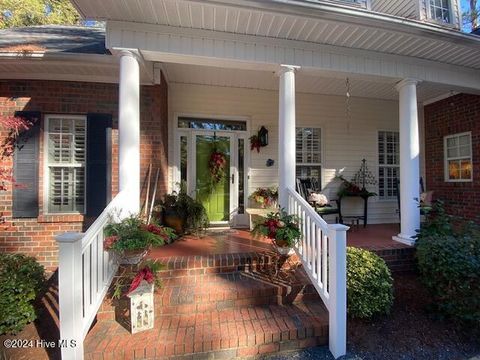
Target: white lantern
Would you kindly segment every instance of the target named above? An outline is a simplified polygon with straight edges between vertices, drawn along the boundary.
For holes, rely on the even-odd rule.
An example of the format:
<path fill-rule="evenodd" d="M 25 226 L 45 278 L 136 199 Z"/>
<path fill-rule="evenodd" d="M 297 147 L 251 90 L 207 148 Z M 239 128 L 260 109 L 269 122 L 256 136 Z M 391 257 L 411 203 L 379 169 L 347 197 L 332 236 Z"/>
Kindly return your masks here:
<path fill-rule="evenodd" d="M 150 284 L 146 281 L 142 280 L 139 286 L 133 291 L 127 295 L 130 299 L 131 330 L 132 334 L 134 334 L 146 330 L 154 328 L 154 283 Z"/>

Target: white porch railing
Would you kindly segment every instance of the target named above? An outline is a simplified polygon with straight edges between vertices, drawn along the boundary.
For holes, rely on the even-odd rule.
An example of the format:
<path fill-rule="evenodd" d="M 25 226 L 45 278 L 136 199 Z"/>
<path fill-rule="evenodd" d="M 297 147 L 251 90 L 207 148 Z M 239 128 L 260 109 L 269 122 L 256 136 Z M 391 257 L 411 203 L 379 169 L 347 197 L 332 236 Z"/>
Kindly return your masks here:
<path fill-rule="evenodd" d="M 104 228 L 108 223 L 111 216 L 117 216 L 122 208 L 122 202 L 125 197 L 125 193 L 119 193 L 110 203 L 85 233 L 66 233 L 56 237 L 59 247 L 59 308 L 60 338 L 63 345 L 61 349 L 62 359 L 67 360 L 78 360 L 84 357 L 83 341 L 105 296 L 115 274 L 118 268 L 117 260 L 112 252 L 104 251 Z"/>
<path fill-rule="evenodd" d="M 297 215 L 301 222 L 302 237 L 295 249 L 302 262 L 304 268 L 309 277 L 322 299 L 329 312 L 329 349 L 335 358 L 345 355 L 346 350 L 346 236 L 347 226 L 339 224 L 327 224 L 303 198 L 293 188 L 287 188 L 288 200 L 288 213 Z"/>

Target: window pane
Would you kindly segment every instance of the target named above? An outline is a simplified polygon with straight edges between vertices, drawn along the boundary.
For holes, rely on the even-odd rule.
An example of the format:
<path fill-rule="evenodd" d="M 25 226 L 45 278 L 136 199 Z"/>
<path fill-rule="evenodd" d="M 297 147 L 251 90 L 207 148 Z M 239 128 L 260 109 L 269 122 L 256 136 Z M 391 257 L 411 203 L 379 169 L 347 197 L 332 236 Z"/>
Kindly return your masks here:
<path fill-rule="evenodd" d="M 84 212 L 85 185 L 86 138 L 86 124 L 85 119 L 72 118 L 57 116 L 48 118 L 47 150 L 48 182 L 48 211 L 53 213 L 56 212 Z"/>
<path fill-rule="evenodd" d="M 459 149 L 459 156 L 470 156 L 470 146 L 468 145 L 466 146 L 461 146 Z"/>
<path fill-rule="evenodd" d="M 395 183 L 399 175 L 399 136 L 398 132 L 386 131 L 380 131 L 378 138 L 378 162 L 379 166 L 378 171 L 379 176 L 378 189 L 379 196 L 383 198 L 391 198 L 396 197 L 396 190 Z"/>
<path fill-rule="evenodd" d="M 83 212 L 84 208 L 84 200 L 85 178 L 84 168 L 60 167 L 54 167 L 50 169 L 49 212 Z"/>
<path fill-rule="evenodd" d="M 451 137 L 447 139 L 447 147 L 449 148 L 456 147 L 457 145 L 457 138 L 455 137 Z"/>
<path fill-rule="evenodd" d="M 202 129 L 209 130 L 220 130 L 243 131 L 247 131 L 246 121 L 235 121 L 215 119 L 209 119 L 187 118 L 178 118 L 178 127 L 181 128 Z"/>
<path fill-rule="evenodd" d="M 447 150 L 447 156 L 448 158 L 457 157 L 459 156 L 458 148 L 454 147 L 456 148 L 451 148 Z"/>
<path fill-rule="evenodd" d="M 470 160 L 462 160 L 461 163 L 461 179 L 471 179 L 471 175 L 472 165 Z"/>
<path fill-rule="evenodd" d="M 453 180 L 460 179 L 460 165 L 459 161 L 455 161 L 449 161 L 448 163 L 449 175 L 449 179 Z"/>
<path fill-rule="evenodd" d="M 180 178 L 182 182 L 186 182 L 187 180 L 188 159 L 188 154 L 187 149 L 188 147 L 187 136 L 181 136 L 180 139 Z"/>
<path fill-rule="evenodd" d="M 459 145 L 470 145 L 470 135 L 464 135 L 459 137 Z"/>
<path fill-rule="evenodd" d="M 296 177 L 302 179 L 314 179 L 318 185 L 318 189 L 316 190 L 321 190 L 321 166 L 311 166 L 297 165 L 296 170 Z"/>
<path fill-rule="evenodd" d="M 244 164 L 244 160 L 245 144 L 244 139 L 238 139 L 238 174 L 239 178 L 238 183 L 239 181 L 238 190 L 238 214 L 244 214 L 245 210 L 245 192 L 244 179 L 245 175 L 244 168 L 245 168 Z"/>
<path fill-rule="evenodd" d="M 297 163 L 304 164 L 321 164 L 321 128 L 296 128 L 296 159 Z"/>

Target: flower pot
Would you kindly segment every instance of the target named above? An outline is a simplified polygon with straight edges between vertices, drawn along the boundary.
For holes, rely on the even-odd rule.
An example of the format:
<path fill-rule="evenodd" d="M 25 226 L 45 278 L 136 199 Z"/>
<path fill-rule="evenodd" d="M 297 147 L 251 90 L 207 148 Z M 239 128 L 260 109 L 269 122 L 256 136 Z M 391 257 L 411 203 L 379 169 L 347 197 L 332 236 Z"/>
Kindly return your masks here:
<path fill-rule="evenodd" d="M 183 234 L 184 232 L 184 222 L 182 218 L 177 215 L 164 214 L 164 224 L 169 227 L 174 229 L 177 234 Z"/>
<path fill-rule="evenodd" d="M 295 250 L 293 248 L 284 246 L 279 246 L 275 244 L 275 247 L 277 251 L 280 255 L 286 256 L 290 256 L 294 254 L 295 252 Z"/>
<path fill-rule="evenodd" d="M 148 252 L 148 249 L 140 249 L 138 250 L 125 250 L 121 253 L 120 264 L 125 265 L 135 265 L 141 262 Z"/>

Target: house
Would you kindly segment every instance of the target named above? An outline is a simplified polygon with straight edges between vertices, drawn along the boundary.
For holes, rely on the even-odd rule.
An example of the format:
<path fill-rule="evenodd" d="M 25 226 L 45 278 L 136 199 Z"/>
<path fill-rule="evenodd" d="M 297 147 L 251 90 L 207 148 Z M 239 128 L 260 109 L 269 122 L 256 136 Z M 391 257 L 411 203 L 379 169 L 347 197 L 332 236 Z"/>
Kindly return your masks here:
<path fill-rule="evenodd" d="M 279 184 L 281 206 L 291 210 L 296 177 L 313 177 L 334 197 L 338 188 L 337 175 L 352 179 L 364 160 L 377 181 L 367 189 L 378 194 L 368 201 L 369 224 L 399 222 L 395 180 L 400 178 L 401 228 L 394 240 L 411 246 L 420 223 L 418 207 L 420 177 L 437 196 L 449 199 L 454 207 L 470 204 L 466 215 L 476 217 L 475 183 L 478 145 L 475 99 L 480 89 L 480 38 L 460 32 L 461 18 L 459 0 L 279 1 L 228 1 L 160 0 L 152 2 L 72 0 L 84 18 L 106 21 L 106 29 L 49 26 L 2 31 L 0 46 L 0 113 L 40 118 L 39 126 L 12 161 L 17 181 L 32 186 L 7 192 L 0 202 L 7 224 L 0 250 L 33 253 L 51 270 L 57 266 L 58 247 L 53 236 L 60 233 L 85 230 L 119 192 L 123 210 L 138 213 L 145 195 L 141 190 L 150 164 L 160 172 L 158 196 L 177 188 L 179 181 L 185 181 L 189 192 L 198 195 L 210 174 L 204 166 L 213 142 L 229 156 L 230 169 L 223 189 L 204 200 L 212 223 L 220 225 L 247 226 L 248 195 L 258 187 Z M 269 131 L 268 146 L 250 152 L 249 138 L 263 126 Z M 361 213 L 362 204 L 351 198 L 344 205 L 344 213 Z M 345 332 L 339 314 L 336 334 Z M 61 240 L 73 244 L 79 237 Z M 334 352 L 337 356 L 343 351 L 341 345 Z M 71 326 L 69 335 L 79 337 Z"/>

